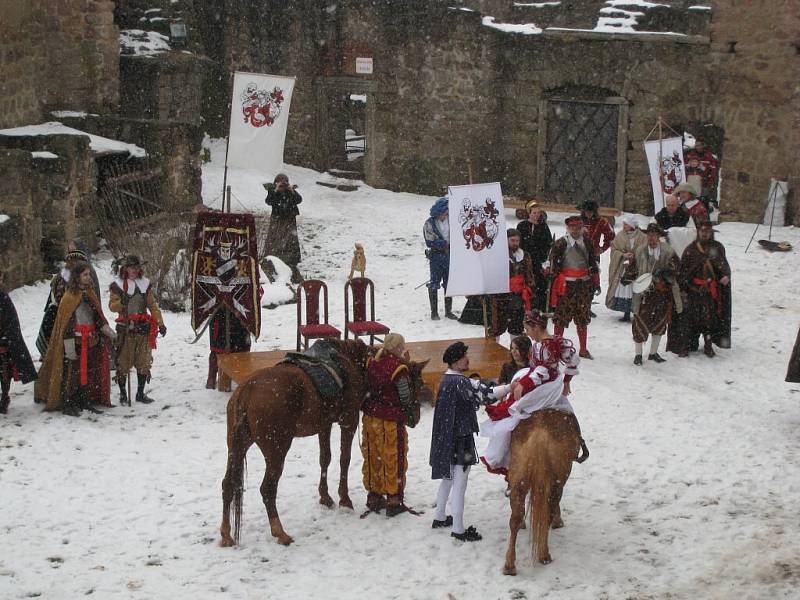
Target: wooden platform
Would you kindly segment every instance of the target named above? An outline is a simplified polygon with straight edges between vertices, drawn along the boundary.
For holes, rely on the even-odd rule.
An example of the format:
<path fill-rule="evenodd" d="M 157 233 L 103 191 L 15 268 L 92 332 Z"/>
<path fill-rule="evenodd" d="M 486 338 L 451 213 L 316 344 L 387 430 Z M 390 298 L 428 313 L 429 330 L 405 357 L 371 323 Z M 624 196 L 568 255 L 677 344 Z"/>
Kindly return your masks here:
<path fill-rule="evenodd" d="M 219 381 L 219 391 L 230 391 L 230 379 L 239 385 L 258 370 L 273 366 L 283 359 L 287 350 L 225 354 L 219 354 L 218 361 L 220 374 Z M 502 364 L 509 359 L 509 350 L 494 341 L 482 338 L 467 338 L 461 340 L 469 347 L 470 369 L 469 373 L 477 373 L 482 377 L 496 378 L 499 374 Z M 439 382 L 447 367 L 442 361 L 444 350 L 459 339 L 407 342 L 406 347 L 413 361 L 431 360 L 423 371 L 423 378 L 435 393 L 438 388 Z"/>

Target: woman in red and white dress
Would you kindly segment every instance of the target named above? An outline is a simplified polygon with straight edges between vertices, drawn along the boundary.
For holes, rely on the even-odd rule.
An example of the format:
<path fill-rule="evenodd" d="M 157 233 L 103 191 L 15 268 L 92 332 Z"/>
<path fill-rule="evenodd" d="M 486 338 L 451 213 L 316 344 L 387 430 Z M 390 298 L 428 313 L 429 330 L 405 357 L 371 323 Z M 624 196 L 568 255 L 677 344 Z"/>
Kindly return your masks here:
<path fill-rule="evenodd" d="M 538 410 L 555 409 L 575 414 L 568 399 L 571 379 L 578 374 L 579 356 L 571 341 L 547 332 L 547 317 L 536 311 L 529 311 L 524 318 L 525 333 L 533 340 L 530 356 L 530 366 L 520 370 L 514 376 L 510 384 L 492 387 L 492 394 L 497 398 L 506 398 L 501 402 L 485 407 L 490 419 L 481 424 L 480 436 L 491 438 L 481 459 L 491 473 L 506 474 L 509 465 L 511 434 L 518 423 Z"/>

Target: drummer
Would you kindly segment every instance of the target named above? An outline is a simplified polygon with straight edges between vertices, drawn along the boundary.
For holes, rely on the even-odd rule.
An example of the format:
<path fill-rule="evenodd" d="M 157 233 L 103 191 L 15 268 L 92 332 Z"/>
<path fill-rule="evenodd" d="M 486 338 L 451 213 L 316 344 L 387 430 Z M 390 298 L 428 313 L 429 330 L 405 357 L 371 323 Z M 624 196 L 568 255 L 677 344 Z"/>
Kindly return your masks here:
<path fill-rule="evenodd" d="M 679 259 L 670 245 L 660 239 L 665 234 L 657 223 L 650 223 L 646 230 L 647 244 L 637 249 L 632 260 L 626 270 L 626 278 L 634 280 L 632 308 L 633 313 L 632 330 L 635 346 L 634 365 L 641 366 L 643 362 L 643 345 L 649 336 L 652 336 L 648 357 L 649 362 L 661 363 L 666 361 L 657 353 L 661 338 L 665 332 L 671 318 L 673 306 L 678 313 L 682 312 L 682 300 L 676 278 L 679 266 Z"/>

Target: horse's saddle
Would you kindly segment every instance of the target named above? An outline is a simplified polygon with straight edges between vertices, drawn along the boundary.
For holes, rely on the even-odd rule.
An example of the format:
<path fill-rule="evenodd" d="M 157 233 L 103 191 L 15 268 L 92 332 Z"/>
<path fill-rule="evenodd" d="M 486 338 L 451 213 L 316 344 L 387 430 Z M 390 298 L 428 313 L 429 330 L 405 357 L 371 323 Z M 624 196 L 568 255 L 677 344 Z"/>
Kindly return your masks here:
<path fill-rule="evenodd" d="M 341 367 L 338 360 L 339 354 L 337 347 L 323 339 L 319 339 L 303 353 L 293 352 L 288 352 L 281 362 L 294 365 L 300 368 L 309 376 L 318 392 L 323 399 L 328 400 L 341 396 L 343 388 L 346 382 L 346 373 Z"/>

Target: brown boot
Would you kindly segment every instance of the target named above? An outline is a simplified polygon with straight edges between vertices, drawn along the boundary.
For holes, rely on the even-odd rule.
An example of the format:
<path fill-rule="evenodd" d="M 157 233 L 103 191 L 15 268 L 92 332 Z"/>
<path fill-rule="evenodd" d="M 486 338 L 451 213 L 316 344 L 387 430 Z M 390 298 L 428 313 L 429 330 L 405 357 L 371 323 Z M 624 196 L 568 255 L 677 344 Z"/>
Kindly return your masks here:
<path fill-rule="evenodd" d="M 217 354 L 212 351 L 209 355 L 208 376 L 206 385 L 206 389 L 216 389 L 217 379 L 218 364 L 217 361 Z"/>
<path fill-rule="evenodd" d="M 373 492 L 369 492 L 367 498 L 366 504 L 369 511 L 374 512 L 378 512 L 386 506 L 386 502 L 383 496 L 379 494 Z"/>

